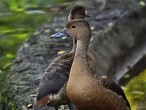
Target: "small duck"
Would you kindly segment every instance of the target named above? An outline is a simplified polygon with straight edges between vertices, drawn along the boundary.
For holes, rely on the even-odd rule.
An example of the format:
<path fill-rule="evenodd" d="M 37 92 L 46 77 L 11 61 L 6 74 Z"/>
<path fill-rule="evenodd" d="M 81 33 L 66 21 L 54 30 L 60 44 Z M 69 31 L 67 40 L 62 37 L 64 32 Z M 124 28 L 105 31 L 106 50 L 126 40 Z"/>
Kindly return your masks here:
<path fill-rule="evenodd" d="M 46 105 L 51 106 L 55 106 L 55 109 L 58 110 L 58 107 L 56 107 L 63 104 L 67 104 L 71 105 L 70 104 L 70 102 L 66 94 L 66 82 L 68 81 L 70 69 L 74 58 L 76 45 L 75 40 L 74 41 L 73 39 L 74 43 L 73 47 L 71 51 L 67 53 L 65 53 L 61 55 L 55 59 L 51 63 L 46 70 L 43 76 L 39 85 L 36 101 L 36 102 L 33 108 L 35 110 L 42 110 Z M 73 19 L 85 19 L 86 16 L 84 7 L 80 6 L 76 6 L 71 10 L 69 15 L 68 17 L 68 21 L 72 20 Z M 74 109 L 70 106 L 68 107 L 71 109 Z M 96 64 L 92 64 L 93 66 Z M 91 60 L 93 59 L 88 59 Z M 58 35 L 57 33 L 56 35 Z"/>
<path fill-rule="evenodd" d="M 75 19 L 68 22 L 66 26 L 67 30 L 67 34 L 68 33 L 75 39 L 77 39 L 77 45 L 73 62 L 70 72 L 69 80 L 68 80 L 66 88 L 69 99 L 76 107 L 79 110 L 130 110 L 130 106 L 125 94 L 120 86 L 113 81 L 108 78 L 104 76 L 98 77 L 94 72 L 88 62 L 89 57 L 87 53 L 88 49 L 89 42 L 91 37 L 91 32 L 90 27 L 87 21 L 79 19 Z"/>

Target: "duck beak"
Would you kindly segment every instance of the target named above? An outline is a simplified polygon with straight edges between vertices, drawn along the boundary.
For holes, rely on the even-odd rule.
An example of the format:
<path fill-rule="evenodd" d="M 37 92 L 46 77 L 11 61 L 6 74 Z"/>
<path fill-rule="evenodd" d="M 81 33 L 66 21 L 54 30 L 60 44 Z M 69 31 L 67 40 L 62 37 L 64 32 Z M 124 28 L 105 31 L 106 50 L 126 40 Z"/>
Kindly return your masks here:
<path fill-rule="evenodd" d="M 52 35 L 51 34 L 51 38 L 57 38 L 66 37 L 70 37 L 69 33 L 68 33 L 66 28 L 65 28 L 59 32 Z"/>

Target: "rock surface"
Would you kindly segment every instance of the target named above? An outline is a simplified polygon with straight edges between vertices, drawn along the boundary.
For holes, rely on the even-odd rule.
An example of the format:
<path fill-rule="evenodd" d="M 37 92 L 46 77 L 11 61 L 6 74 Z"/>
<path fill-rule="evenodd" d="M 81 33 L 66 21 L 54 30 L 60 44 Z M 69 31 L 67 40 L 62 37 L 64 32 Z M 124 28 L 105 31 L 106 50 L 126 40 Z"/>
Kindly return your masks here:
<path fill-rule="evenodd" d="M 88 20 L 91 25 L 92 33 L 91 45 L 90 46 L 93 50 L 95 54 L 97 61 L 97 71 L 98 75 L 106 75 L 117 81 L 122 78 L 122 76 L 130 69 L 126 67 L 128 66 L 133 67 L 146 53 L 146 49 L 143 47 L 146 47 L 146 20 L 145 22 L 146 15 L 144 15 L 144 11 L 146 11 L 146 8 L 140 8 L 139 2 L 130 2 L 130 0 L 111 0 L 103 2 L 102 0 L 98 0 L 88 1 L 81 2 L 74 2 L 73 6 L 78 5 L 84 5 L 88 12 L 91 16 Z M 67 16 L 71 7 L 65 7 L 61 11 L 54 15 L 53 19 L 54 19 L 52 23 L 47 24 L 43 26 L 31 35 L 24 43 L 20 48 L 17 53 L 16 57 L 11 68 L 9 76 L 7 78 L 7 83 L 3 92 L 3 110 L 25 110 L 29 109 L 26 106 L 34 101 L 33 95 L 36 95 L 38 85 L 42 77 L 43 73 L 49 64 L 54 58 L 58 56 L 58 53 L 62 53 L 63 51 L 67 51 L 71 50 L 72 42 L 71 38 L 61 39 L 51 39 L 50 35 L 64 28 L 65 26 Z M 49 108 L 48 110 L 53 110 L 53 108 Z M 64 12 L 68 11 L 64 16 Z M 136 61 L 132 60 L 136 58 Z M 64 109 L 63 107 L 59 110 Z"/>

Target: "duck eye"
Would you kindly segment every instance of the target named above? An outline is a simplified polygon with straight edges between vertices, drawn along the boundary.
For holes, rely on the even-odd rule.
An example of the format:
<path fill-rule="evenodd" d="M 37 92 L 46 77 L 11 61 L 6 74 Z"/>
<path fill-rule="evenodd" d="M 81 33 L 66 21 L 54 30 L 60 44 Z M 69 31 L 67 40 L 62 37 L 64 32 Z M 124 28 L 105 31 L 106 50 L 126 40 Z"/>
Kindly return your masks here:
<path fill-rule="evenodd" d="M 74 26 L 70 26 L 73 28 L 75 28 L 75 25 L 72 25 Z"/>

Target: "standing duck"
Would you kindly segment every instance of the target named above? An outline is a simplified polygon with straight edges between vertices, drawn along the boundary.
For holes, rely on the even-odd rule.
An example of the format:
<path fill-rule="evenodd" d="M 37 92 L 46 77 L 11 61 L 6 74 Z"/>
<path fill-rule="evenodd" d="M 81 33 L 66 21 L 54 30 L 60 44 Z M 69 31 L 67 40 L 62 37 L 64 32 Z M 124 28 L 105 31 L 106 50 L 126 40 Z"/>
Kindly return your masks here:
<path fill-rule="evenodd" d="M 74 44 L 71 52 L 66 53 L 61 55 L 58 57 L 53 61 L 51 63 L 46 70 L 41 81 L 39 85 L 36 101 L 36 102 L 33 109 L 36 110 L 42 110 L 47 104 L 50 106 L 55 106 L 55 109 L 57 110 L 58 109 L 57 106 L 64 104 L 69 104 L 70 102 L 67 97 L 66 92 L 65 86 L 67 81 L 68 81 L 69 74 L 72 63 L 75 53 L 76 43 L 75 45 L 75 40 L 73 40 L 74 42 Z M 84 7 L 78 6 L 76 6 L 71 10 L 69 15 L 68 20 L 69 21 L 73 19 L 85 19 L 86 16 Z M 93 62 L 91 65 L 95 66 L 95 64 Z M 88 59 L 91 60 L 93 59 Z"/>
<path fill-rule="evenodd" d="M 75 19 L 77 20 L 73 20 L 67 23 L 66 27 L 69 34 L 75 39 L 77 39 L 77 45 L 75 55 L 71 69 L 69 79 L 66 87 L 67 93 L 68 96 L 71 102 L 75 105 L 78 110 L 130 110 L 130 106 L 128 101 L 123 91 L 120 86 L 113 81 L 108 78 L 103 76 L 99 77 L 98 78 L 94 72 L 93 74 L 93 71 L 89 64 L 87 60 L 88 59 L 87 56 L 88 47 L 91 36 L 91 31 L 88 22 L 84 20 L 79 20 Z"/>

